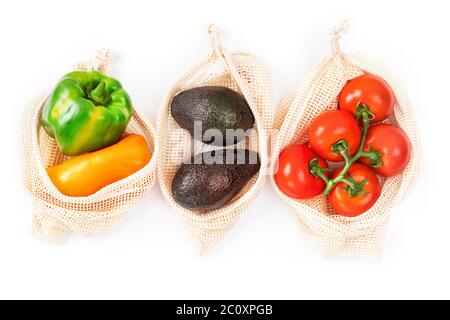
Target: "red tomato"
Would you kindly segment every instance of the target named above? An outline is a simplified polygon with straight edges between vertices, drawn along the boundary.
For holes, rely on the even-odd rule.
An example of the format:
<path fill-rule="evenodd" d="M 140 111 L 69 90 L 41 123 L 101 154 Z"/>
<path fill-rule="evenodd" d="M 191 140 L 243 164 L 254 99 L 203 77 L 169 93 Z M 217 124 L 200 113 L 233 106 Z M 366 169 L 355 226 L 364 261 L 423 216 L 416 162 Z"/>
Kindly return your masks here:
<path fill-rule="evenodd" d="M 281 153 L 278 160 L 278 169 L 274 176 L 276 183 L 281 191 L 288 196 L 297 199 L 310 199 L 320 194 L 325 188 L 325 183 L 322 179 L 312 175 L 309 170 L 309 164 L 314 158 L 318 158 L 317 154 L 305 145 L 295 144 L 284 149 Z M 323 168 L 328 168 L 326 162 L 319 158 L 319 166 Z M 327 176 L 329 175 L 325 172 L 324 172 Z"/>
<path fill-rule="evenodd" d="M 356 107 L 359 102 L 363 105 L 367 105 L 369 109 L 375 116 L 373 122 L 380 122 L 390 116 L 393 111 L 394 105 L 394 95 L 388 84 L 381 78 L 371 75 L 366 74 L 353 79 L 347 82 L 347 83 L 342 90 L 339 97 L 339 108 L 350 112 L 356 115 Z"/>
<path fill-rule="evenodd" d="M 361 194 L 352 196 L 345 188 L 349 185 L 343 182 L 338 183 L 333 189 L 329 195 L 329 199 L 332 206 L 338 214 L 349 217 L 355 217 L 365 212 L 373 206 L 378 199 L 381 193 L 381 187 L 375 173 L 371 171 L 371 169 L 364 165 L 358 164 L 359 163 L 352 165 L 346 175 L 346 179 L 351 179 L 357 183 L 361 183 L 367 180 L 367 181 L 362 187 L 362 189 L 365 194 Z M 336 178 L 342 170 L 344 168 L 340 168 L 333 174 L 332 179 Z"/>
<path fill-rule="evenodd" d="M 326 160 L 333 161 L 340 161 L 344 160 L 342 156 L 332 150 L 333 145 L 343 139 L 347 143 L 349 150 L 349 154 L 352 155 L 357 152 L 361 138 L 361 132 L 358 124 L 354 117 L 349 112 L 340 110 L 330 110 L 322 113 L 311 123 L 308 134 L 310 144 L 314 151 L 321 157 Z"/>
<path fill-rule="evenodd" d="M 405 133 L 399 128 L 386 124 L 378 124 L 369 128 L 364 148 L 364 151 L 369 152 L 369 146 L 381 153 L 382 166 L 379 168 L 373 168 L 371 169 L 382 176 L 391 177 L 400 174 L 405 168 L 410 160 L 411 152 L 411 145 L 409 140 Z M 371 164 L 370 160 L 366 158 L 361 158 L 359 161 L 370 166 Z"/>

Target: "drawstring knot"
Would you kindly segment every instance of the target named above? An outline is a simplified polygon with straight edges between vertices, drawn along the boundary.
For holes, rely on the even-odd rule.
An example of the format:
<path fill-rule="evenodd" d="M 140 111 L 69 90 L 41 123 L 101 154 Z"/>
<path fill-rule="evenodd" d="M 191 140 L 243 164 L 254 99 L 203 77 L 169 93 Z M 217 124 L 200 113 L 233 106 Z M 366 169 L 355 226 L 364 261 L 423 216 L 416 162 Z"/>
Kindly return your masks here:
<path fill-rule="evenodd" d="M 102 48 L 97 51 L 96 58 L 95 69 L 105 74 L 109 74 L 111 71 L 110 64 L 114 57 L 114 51 L 108 48 Z"/>
<path fill-rule="evenodd" d="M 342 53 L 339 42 L 343 33 L 347 33 L 347 32 L 349 28 L 349 23 L 348 19 L 347 19 L 342 22 L 340 26 L 336 27 L 333 27 L 330 31 L 330 39 L 332 50 L 334 55 L 338 55 Z"/>

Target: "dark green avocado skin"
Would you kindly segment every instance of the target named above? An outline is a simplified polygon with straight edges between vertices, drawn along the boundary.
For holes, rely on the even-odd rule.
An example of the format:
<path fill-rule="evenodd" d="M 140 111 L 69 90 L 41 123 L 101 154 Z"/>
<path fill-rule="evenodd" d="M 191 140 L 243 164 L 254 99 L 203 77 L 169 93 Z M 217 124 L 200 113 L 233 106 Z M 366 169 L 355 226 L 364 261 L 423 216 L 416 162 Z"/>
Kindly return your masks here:
<path fill-rule="evenodd" d="M 220 208 L 236 196 L 253 176 L 259 172 L 261 164 L 258 153 L 243 149 L 224 149 L 201 153 L 191 158 L 190 164 L 182 164 L 176 173 L 172 182 L 172 193 L 176 202 L 184 208 L 198 210 L 214 210 Z"/>
<path fill-rule="evenodd" d="M 171 115 L 180 126 L 190 132 L 191 136 L 194 136 L 194 121 L 201 121 L 202 125 L 202 142 L 218 146 L 226 146 L 235 144 L 243 140 L 244 136 L 243 134 L 226 137 L 226 130 L 231 129 L 236 130 L 241 128 L 244 132 L 253 127 L 255 121 L 254 116 L 247 102 L 243 96 L 229 88 L 216 86 L 207 86 L 186 90 L 178 94 L 172 99 L 171 106 Z M 212 137 L 204 137 L 204 133 L 209 129 L 218 129 L 222 135 L 222 139 L 216 139 Z"/>

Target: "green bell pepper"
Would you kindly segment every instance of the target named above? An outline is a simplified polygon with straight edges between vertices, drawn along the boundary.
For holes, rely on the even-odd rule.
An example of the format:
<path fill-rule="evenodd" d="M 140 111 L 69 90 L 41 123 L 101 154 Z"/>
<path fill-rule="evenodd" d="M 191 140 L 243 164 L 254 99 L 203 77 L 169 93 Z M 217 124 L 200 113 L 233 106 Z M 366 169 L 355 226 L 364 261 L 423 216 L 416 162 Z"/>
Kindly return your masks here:
<path fill-rule="evenodd" d="M 104 75 L 97 71 L 74 71 L 64 76 L 56 86 L 44 107 L 41 116 L 41 123 L 48 135 L 56 139 L 58 146 L 64 155 L 73 156 L 107 147 L 117 142 L 123 134 L 132 115 L 132 104 L 129 96 L 118 81 Z"/>

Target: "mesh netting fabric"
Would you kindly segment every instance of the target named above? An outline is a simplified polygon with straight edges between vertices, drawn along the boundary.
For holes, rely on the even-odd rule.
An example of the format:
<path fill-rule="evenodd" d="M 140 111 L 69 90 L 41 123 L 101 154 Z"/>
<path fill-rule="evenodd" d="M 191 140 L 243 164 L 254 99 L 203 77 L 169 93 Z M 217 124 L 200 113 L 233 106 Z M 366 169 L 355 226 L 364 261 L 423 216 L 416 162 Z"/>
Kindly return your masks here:
<path fill-rule="evenodd" d="M 272 123 L 272 97 L 270 76 L 267 70 L 251 55 L 244 53 L 237 53 L 229 54 L 219 42 L 217 29 L 211 25 L 210 32 L 213 42 L 213 48 L 210 54 L 181 77 L 170 89 L 165 98 L 159 114 L 157 128 L 158 140 L 162 143 L 157 172 L 163 195 L 179 217 L 184 225 L 198 252 L 202 255 L 229 232 L 241 215 L 259 195 L 263 187 L 269 160 L 267 149 L 267 139 Z M 218 148 L 205 145 L 193 140 L 187 131 L 180 128 L 170 114 L 170 107 L 172 99 L 178 92 L 201 86 L 224 86 L 242 94 L 246 99 L 255 117 L 255 126 L 252 134 L 246 141 L 239 143 L 236 147 L 246 147 L 259 153 L 261 160 L 261 168 L 259 173 L 251 179 L 236 197 L 224 207 L 201 215 L 197 211 L 185 209 L 176 203 L 171 192 L 172 179 L 183 161 L 191 156 L 192 149 L 186 147 L 194 145 L 193 149 L 205 151 Z"/>
<path fill-rule="evenodd" d="M 87 197 L 68 197 L 59 192 L 51 181 L 46 172 L 46 168 L 60 163 L 68 159 L 59 150 L 55 140 L 47 135 L 40 124 L 40 117 L 41 111 L 49 96 L 51 90 L 47 90 L 38 97 L 34 99 L 26 106 L 23 117 L 23 153 L 22 164 L 24 184 L 31 197 L 33 209 L 32 217 L 32 231 L 35 236 L 53 242 L 61 240 L 66 234 L 71 233 L 84 236 L 91 236 L 106 232 L 121 222 L 126 216 L 130 208 L 140 199 L 144 196 L 154 183 L 158 152 L 155 133 L 151 125 L 135 109 L 125 133 L 135 133 L 144 136 L 152 154 L 152 159 L 145 167 L 128 177 L 112 184 Z M 98 51 L 96 59 L 78 63 L 73 70 L 97 70 L 107 75 L 111 74 L 110 61 L 112 57 L 112 52 L 106 48 Z"/>
<path fill-rule="evenodd" d="M 272 177 L 272 183 L 278 195 L 285 201 L 297 224 L 324 256 L 332 258 L 376 258 L 380 256 L 386 229 L 392 207 L 406 195 L 420 173 L 420 143 L 414 114 L 405 91 L 394 77 L 387 69 L 364 56 L 343 54 L 338 48 L 338 35 L 333 39 L 334 54 L 325 59 L 306 76 L 301 86 L 294 92 L 289 95 L 281 102 L 273 125 L 279 132 L 273 147 L 272 173 L 276 168 L 276 160 L 280 152 L 287 146 L 294 143 L 303 143 L 307 141 L 307 131 L 310 123 L 323 111 L 337 108 L 338 102 L 338 96 L 347 81 L 364 73 L 376 75 L 384 79 L 392 89 L 396 98 L 394 114 L 386 121 L 403 129 L 409 138 L 412 146 L 412 152 L 410 161 L 403 173 L 395 177 L 385 179 L 379 178 L 382 185 L 382 194 L 374 206 L 363 214 L 355 218 L 348 218 L 336 214 L 329 204 L 325 196 L 320 196 L 311 200 L 301 201 L 290 198 L 281 192 Z"/>

